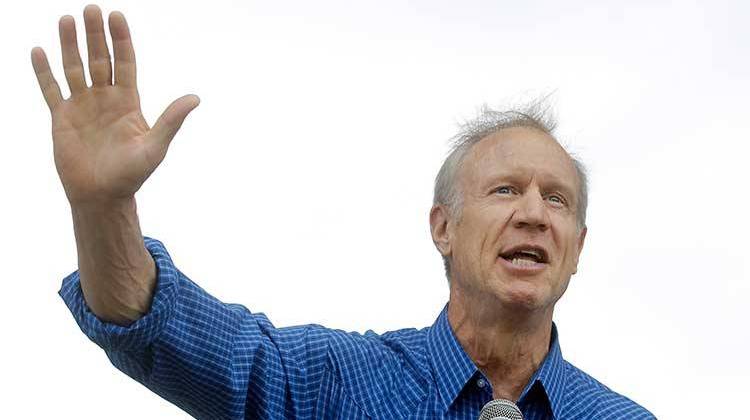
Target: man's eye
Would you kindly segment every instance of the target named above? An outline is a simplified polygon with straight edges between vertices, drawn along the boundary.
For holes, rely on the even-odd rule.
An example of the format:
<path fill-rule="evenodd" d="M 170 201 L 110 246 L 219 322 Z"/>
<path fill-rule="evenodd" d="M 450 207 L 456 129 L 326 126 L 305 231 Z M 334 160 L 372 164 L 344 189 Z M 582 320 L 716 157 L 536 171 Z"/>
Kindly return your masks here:
<path fill-rule="evenodd" d="M 555 194 L 551 194 L 547 197 L 549 201 L 550 201 L 557 204 L 565 204 L 565 203 L 564 199 L 560 196 Z"/>
<path fill-rule="evenodd" d="M 508 186 L 503 186 L 498 188 L 494 191 L 497 193 L 504 194 L 508 194 L 512 193 L 512 188 Z"/>

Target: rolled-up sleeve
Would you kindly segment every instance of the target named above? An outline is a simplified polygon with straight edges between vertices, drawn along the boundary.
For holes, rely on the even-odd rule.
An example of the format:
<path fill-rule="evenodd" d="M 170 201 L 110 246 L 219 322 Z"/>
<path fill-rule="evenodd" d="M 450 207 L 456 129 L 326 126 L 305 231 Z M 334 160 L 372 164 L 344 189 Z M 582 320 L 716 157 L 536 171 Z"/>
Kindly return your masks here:
<path fill-rule="evenodd" d="M 143 348 L 151 344 L 163 331 L 175 308 L 178 290 L 178 273 L 169 255 L 161 242 L 148 237 L 144 237 L 145 246 L 155 260 L 157 275 L 157 282 L 153 301 L 149 312 L 131 325 L 126 327 L 101 321 L 90 309 L 84 299 L 80 284 L 79 271 L 75 271 L 63 279 L 62 286 L 58 293 L 65 302 L 82 331 L 95 343 L 106 350 L 115 351 L 124 351 Z"/>

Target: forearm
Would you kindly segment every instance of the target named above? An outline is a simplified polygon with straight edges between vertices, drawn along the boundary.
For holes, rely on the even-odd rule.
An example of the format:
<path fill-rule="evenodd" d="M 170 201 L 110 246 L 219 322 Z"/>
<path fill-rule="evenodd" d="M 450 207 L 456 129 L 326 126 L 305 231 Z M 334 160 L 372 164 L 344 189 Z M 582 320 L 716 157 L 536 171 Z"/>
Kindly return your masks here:
<path fill-rule="evenodd" d="M 115 203 L 81 206 L 71 206 L 78 256 L 78 262 L 81 288 L 87 304 L 93 313 L 103 321 L 126 326 L 143 316 L 150 308 L 156 282 L 156 267 L 153 259 L 145 247 L 137 215 L 135 197 Z"/>

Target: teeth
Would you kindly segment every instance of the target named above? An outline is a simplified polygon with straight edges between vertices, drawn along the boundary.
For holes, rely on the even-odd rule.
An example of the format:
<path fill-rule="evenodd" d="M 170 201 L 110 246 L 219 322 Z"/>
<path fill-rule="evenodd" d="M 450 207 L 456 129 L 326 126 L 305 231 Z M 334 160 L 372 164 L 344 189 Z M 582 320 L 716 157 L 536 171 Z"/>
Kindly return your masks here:
<path fill-rule="evenodd" d="M 522 252 L 522 253 L 536 257 L 538 259 L 542 258 L 541 257 L 540 253 L 538 251 L 534 250 L 525 250 L 520 252 Z"/>
<path fill-rule="evenodd" d="M 523 266 L 531 266 L 537 264 L 533 261 L 521 258 L 514 258 L 511 262 L 516 265 Z"/>

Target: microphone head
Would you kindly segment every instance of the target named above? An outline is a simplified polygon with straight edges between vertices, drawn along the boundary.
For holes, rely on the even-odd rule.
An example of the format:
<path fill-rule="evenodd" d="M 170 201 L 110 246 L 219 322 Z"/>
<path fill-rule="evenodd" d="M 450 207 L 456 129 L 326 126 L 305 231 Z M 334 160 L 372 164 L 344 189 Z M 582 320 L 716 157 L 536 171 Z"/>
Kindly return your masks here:
<path fill-rule="evenodd" d="M 514 402 L 504 399 L 496 399 L 487 403 L 481 410 L 479 420 L 524 420 L 521 412 Z"/>

